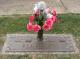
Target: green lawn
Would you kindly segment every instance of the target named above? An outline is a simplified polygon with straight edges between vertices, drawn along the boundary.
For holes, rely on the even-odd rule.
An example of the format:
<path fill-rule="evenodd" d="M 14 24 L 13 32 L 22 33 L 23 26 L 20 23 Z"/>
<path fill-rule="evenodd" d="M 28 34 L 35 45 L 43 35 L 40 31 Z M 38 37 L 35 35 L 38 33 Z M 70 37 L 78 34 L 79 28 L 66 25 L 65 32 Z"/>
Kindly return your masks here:
<path fill-rule="evenodd" d="M 58 22 L 54 24 L 53 29 L 51 31 L 45 32 L 43 33 L 68 33 L 78 36 L 80 36 L 80 32 L 79 34 L 80 30 L 80 25 L 79 27 L 80 23 L 80 14 L 63 14 L 60 16 L 61 15 L 57 15 L 58 21 Z M 11 16 L 7 17 L 9 16 L 1 17 L 0 18 L 0 34 L 12 33 L 21 32 L 27 33 L 25 32 L 27 32 L 25 27 L 26 27 L 27 22 L 28 24 L 28 20 L 29 16 L 28 18 L 29 15 L 23 15 L 25 16 L 21 15 L 15 15 L 17 16 L 13 15 L 15 16 Z M 33 33 L 35 32 L 30 32 Z M 28 33 L 29 33 L 29 32 L 28 31 Z"/>
<path fill-rule="evenodd" d="M 64 14 L 60 15 L 57 15 L 58 20 L 57 23 L 55 23 L 52 30 L 47 32 L 43 32 L 46 33 L 58 33 L 56 34 L 61 33 L 65 33 L 72 34 L 76 36 L 80 36 L 80 32 L 79 34 L 80 30 L 80 14 Z M 28 16 L 30 15 L 16 15 L 12 16 L 7 16 L 3 17 L 5 16 L 1 17 L 0 18 L 0 35 L 8 33 L 14 33 L 18 32 L 19 33 L 20 32 L 27 33 L 26 28 L 26 24 L 28 23 L 28 19 L 29 17 Z M 35 32 L 30 32 L 33 33 Z M 28 31 L 28 33 L 29 33 L 29 32 Z"/>
<path fill-rule="evenodd" d="M 58 13 L 57 18 L 58 20 L 57 21 L 54 25 L 52 30 L 47 32 L 45 32 L 43 33 L 54 34 L 54 33 L 57 34 L 72 34 L 77 40 L 78 38 L 78 41 L 77 46 L 80 47 L 80 14 L 65 14 L 59 15 Z M 27 32 L 26 29 L 26 25 L 28 22 L 29 15 L 14 15 L 12 16 L 1 16 L 0 19 L 0 37 L 4 36 L 8 33 L 35 33 L 33 32 Z M 37 59 L 46 59 L 48 58 L 48 59 L 53 59 L 53 58 L 56 59 L 80 59 L 80 55 L 65 55 L 67 56 L 60 55 L 56 56 L 58 55 L 47 55 L 48 56 L 51 58 L 49 58 L 47 56 L 47 58 L 46 57 L 46 55 L 43 55 L 45 56 L 40 55 L 42 56 L 37 57 Z M 17 57 L 21 57 L 20 56 L 16 56 L 14 57 L 13 55 L 13 58 L 12 57 L 10 58 L 6 58 L 8 59 L 21 59 Z M 2 38 L 0 38 L 0 45 L 3 44 L 4 40 L 3 42 Z M 3 57 L 2 58 L 2 55 L 0 59 L 5 59 L 6 57 L 7 56 Z M 31 57 L 27 56 L 25 56 L 29 58 L 26 58 L 27 59 L 31 59 Z M 22 59 L 24 59 L 25 57 L 20 58 Z"/>

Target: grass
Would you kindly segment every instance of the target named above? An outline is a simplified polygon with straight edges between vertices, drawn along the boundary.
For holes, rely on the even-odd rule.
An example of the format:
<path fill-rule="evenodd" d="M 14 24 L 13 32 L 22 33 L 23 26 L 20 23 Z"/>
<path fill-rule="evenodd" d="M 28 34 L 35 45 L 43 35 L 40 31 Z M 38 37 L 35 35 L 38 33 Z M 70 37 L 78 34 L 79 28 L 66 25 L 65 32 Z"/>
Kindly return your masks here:
<path fill-rule="evenodd" d="M 20 32 L 25 32 L 23 31 L 27 32 L 26 31 L 25 27 L 28 21 L 28 17 L 27 16 L 25 17 L 19 16 L 16 16 L 12 17 L 0 17 L 0 30 L 1 28 L 0 33 L 3 34 L 7 33 Z"/>
<path fill-rule="evenodd" d="M 80 14 L 64 14 L 60 15 L 57 15 L 58 20 L 54 25 L 52 30 L 47 32 L 43 32 L 46 33 L 57 33 L 55 34 L 63 33 L 67 33 L 65 34 L 69 33 L 67 34 L 73 34 L 75 36 L 80 36 L 80 25 L 79 27 L 80 23 Z M 28 23 L 28 19 L 29 17 L 28 16 L 30 15 L 13 15 L 15 16 L 11 16 L 7 17 L 9 16 L 4 17 L 0 17 L 0 35 L 8 33 L 13 33 L 20 32 L 27 33 L 26 28 L 26 24 Z M 31 33 L 35 33 L 33 32 L 32 32 Z M 29 33 L 31 32 L 27 32 Z"/>
<path fill-rule="evenodd" d="M 47 32 L 44 31 L 44 33 L 52 34 L 56 33 L 54 34 L 71 34 L 75 37 L 76 37 L 77 40 L 78 38 L 78 42 L 77 46 L 80 47 L 80 14 L 64 14 L 60 15 L 57 15 L 57 19 L 58 19 L 56 23 L 54 25 L 52 30 Z M 27 32 L 26 29 L 26 25 L 28 22 L 29 15 L 14 15 L 12 16 L 4 16 L 0 17 L 0 37 L 4 36 L 8 33 L 35 33 L 33 32 Z M 77 55 L 65 55 L 67 56 L 63 55 L 65 56 L 61 55 L 39 55 L 35 58 L 40 59 L 48 59 L 46 58 L 50 59 L 54 59 L 52 58 L 57 59 L 80 59 L 80 55 L 79 54 Z M 0 56 L 0 59 L 5 59 L 7 57 L 7 59 L 25 59 L 25 56 L 24 56 L 20 58 L 20 56 L 11 56 L 11 57 L 6 56 L 2 57 L 4 56 Z M 4 41 L 0 38 L 0 45 L 3 44 Z M 30 56 L 26 56 L 26 59 L 31 59 L 31 57 Z"/>

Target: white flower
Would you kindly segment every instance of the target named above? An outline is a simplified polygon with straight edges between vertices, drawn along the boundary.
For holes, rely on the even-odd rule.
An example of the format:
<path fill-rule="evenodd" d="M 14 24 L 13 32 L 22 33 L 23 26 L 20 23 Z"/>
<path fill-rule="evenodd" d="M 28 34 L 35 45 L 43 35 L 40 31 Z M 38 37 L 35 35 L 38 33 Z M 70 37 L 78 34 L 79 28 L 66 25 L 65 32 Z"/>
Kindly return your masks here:
<path fill-rule="evenodd" d="M 50 12 L 50 8 L 47 8 L 43 11 L 47 14 Z"/>
<path fill-rule="evenodd" d="M 36 11 L 37 9 L 42 10 L 46 9 L 46 3 L 43 1 L 39 1 L 41 2 L 37 2 L 35 5 L 33 10 Z"/>
<path fill-rule="evenodd" d="M 46 3 L 44 1 L 40 1 L 40 3 L 39 1 L 37 5 L 39 6 L 37 6 L 39 10 L 43 10 L 46 9 Z"/>
<path fill-rule="evenodd" d="M 38 9 L 38 5 L 37 2 L 34 6 L 34 10 L 33 8 L 34 12 L 35 13 L 36 13 Z"/>
<path fill-rule="evenodd" d="M 53 15 L 49 13 L 47 14 L 47 18 L 52 18 Z"/>

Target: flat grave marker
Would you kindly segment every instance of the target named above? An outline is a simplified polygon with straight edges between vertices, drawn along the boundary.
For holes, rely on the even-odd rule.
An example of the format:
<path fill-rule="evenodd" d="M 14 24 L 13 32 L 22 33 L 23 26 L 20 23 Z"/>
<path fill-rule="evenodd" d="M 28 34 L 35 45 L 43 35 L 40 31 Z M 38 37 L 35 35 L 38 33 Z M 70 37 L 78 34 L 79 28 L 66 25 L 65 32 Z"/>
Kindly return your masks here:
<path fill-rule="evenodd" d="M 70 53 L 74 53 L 78 52 L 78 48 L 76 46 L 74 39 L 72 35 L 57 34 L 44 34 L 44 40 L 42 42 L 38 41 L 36 37 L 38 36 L 35 34 L 7 34 L 6 39 L 7 37 L 7 39 L 4 44 L 2 51 L 2 54 L 50 54 L 48 53 L 52 54 L 56 54 L 65 53 L 63 54 Z"/>

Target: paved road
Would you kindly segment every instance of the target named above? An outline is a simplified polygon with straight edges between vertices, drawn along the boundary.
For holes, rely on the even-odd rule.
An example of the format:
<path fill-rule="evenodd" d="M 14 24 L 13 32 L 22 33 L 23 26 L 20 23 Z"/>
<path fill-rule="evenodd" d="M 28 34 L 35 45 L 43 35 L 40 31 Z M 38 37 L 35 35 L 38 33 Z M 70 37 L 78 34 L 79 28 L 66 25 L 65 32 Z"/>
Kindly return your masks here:
<path fill-rule="evenodd" d="M 0 15 L 4 15 L 17 14 L 25 14 L 33 12 L 32 11 L 33 5 L 35 2 L 35 1 L 39 1 L 37 0 L 0 0 Z M 57 13 L 62 13 L 67 12 L 71 13 L 69 12 L 74 13 L 80 13 L 80 0 L 44 0 L 48 5 L 48 6 L 52 7 L 50 8 L 56 7 L 57 11 Z M 57 2 L 58 1 L 60 2 Z"/>

